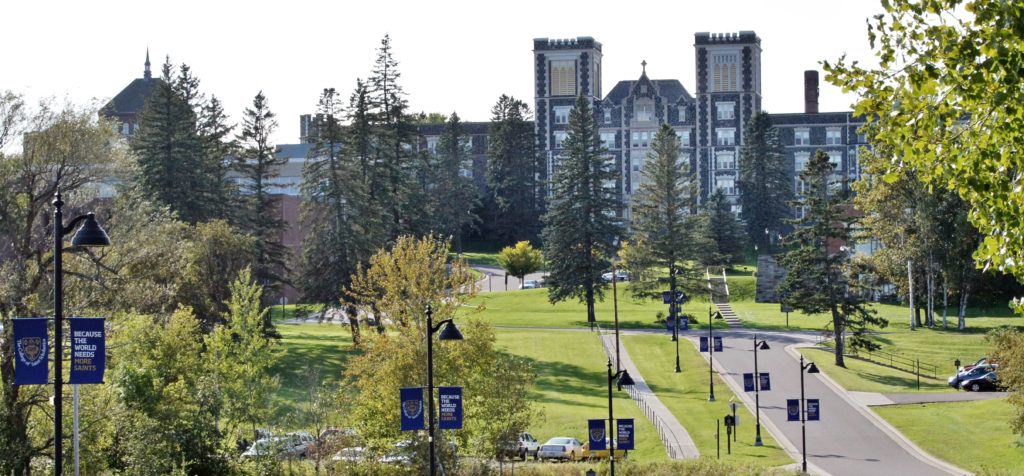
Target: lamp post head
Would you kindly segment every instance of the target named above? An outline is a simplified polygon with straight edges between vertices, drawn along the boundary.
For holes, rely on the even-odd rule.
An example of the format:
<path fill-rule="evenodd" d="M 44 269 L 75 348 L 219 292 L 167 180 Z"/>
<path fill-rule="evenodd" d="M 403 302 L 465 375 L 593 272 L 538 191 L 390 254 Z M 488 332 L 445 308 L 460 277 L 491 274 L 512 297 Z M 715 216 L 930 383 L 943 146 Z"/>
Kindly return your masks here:
<path fill-rule="evenodd" d="M 445 341 L 443 340 L 462 340 L 464 339 L 461 333 L 453 322 L 448 322 L 440 332 L 437 340 Z"/>
<path fill-rule="evenodd" d="M 809 363 L 806 370 L 808 374 L 815 374 L 820 373 L 820 372 L 816 365 L 812 362 L 810 363 Z"/>
<path fill-rule="evenodd" d="M 75 234 L 71 241 L 72 246 L 85 247 L 104 247 L 110 245 L 109 237 L 96 220 L 94 213 L 88 213 L 85 218 L 83 224 Z"/>
<path fill-rule="evenodd" d="M 619 388 L 620 392 L 623 386 L 632 386 L 636 384 L 626 370 L 623 370 L 620 376 L 618 377 L 617 382 L 618 390 Z"/>
<path fill-rule="evenodd" d="M 770 350 L 770 348 L 766 341 L 761 341 L 757 348 L 760 350 Z"/>

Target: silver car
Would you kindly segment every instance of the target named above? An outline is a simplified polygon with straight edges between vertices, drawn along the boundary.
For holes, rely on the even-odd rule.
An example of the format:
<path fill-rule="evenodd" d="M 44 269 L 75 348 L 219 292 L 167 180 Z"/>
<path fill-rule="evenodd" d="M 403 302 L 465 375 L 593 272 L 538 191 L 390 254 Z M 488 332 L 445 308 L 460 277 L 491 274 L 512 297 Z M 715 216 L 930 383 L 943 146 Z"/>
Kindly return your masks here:
<path fill-rule="evenodd" d="M 549 439 L 538 451 L 537 456 L 541 461 L 547 459 L 556 459 L 574 461 L 582 458 L 583 452 L 582 444 L 578 439 L 570 437 L 557 437 Z"/>

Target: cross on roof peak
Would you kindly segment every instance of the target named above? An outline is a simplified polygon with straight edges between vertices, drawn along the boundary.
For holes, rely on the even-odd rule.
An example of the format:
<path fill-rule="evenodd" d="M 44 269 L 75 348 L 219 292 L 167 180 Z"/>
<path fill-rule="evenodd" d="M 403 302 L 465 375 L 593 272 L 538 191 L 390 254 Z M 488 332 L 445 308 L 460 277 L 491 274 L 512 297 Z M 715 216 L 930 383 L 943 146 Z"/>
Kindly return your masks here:
<path fill-rule="evenodd" d="M 646 74 L 646 64 L 647 64 L 646 60 L 643 60 L 641 63 L 643 69 L 642 73 L 645 74 Z"/>

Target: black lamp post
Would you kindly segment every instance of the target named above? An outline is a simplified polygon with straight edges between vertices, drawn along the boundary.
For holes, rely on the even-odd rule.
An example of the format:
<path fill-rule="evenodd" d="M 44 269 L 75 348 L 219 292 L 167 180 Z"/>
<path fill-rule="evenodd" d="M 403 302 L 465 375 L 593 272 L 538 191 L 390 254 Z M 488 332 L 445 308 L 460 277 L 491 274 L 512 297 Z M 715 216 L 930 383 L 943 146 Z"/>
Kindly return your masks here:
<path fill-rule="evenodd" d="M 679 350 L 679 312 L 678 305 L 679 305 L 676 287 L 676 269 L 670 266 L 670 314 L 673 324 L 673 335 L 672 339 L 675 343 L 676 358 L 675 359 L 675 373 L 681 373 L 680 357 Z"/>
<path fill-rule="evenodd" d="M 713 329 L 712 311 L 710 303 L 709 306 L 709 335 L 708 339 L 709 361 L 709 402 L 715 402 L 713 378 L 713 356 L 714 352 Z M 716 311 L 714 314 L 714 319 L 719 320 L 723 318 L 720 312 Z"/>
<path fill-rule="evenodd" d="M 447 319 L 440 322 L 434 327 L 432 320 L 432 307 L 428 304 L 425 312 L 427 317 L 426 328 L 428 371 L 428 434 L 430 465 L 430 475 L 434 476 L 436 472 L 435 445 L 434 436 L 434 408 L 433 403 L 434 397 L 433 374 L 433 354 L 432 335 L 440 330 L 438 340 L 463 340 L 463 336 L 457 328 L 452 319 Z"/>
<path fill-rule="evenodd" d="M 633 386 L 634 382 L 626 370 L 619 370 L 613 374 L 611 361 L 609 360 L 607 365 L 608 371 L 608 387 L 609 435 L 614 427 L 614 423 L 612 397 L 612 382 L 617 380 L 617 388 L 621 391 L 623 386 Z M 610 461 L 611 475 L 614 476 L 615 472 L 615 458 L 614 453 L 615 443 L 614 438 L 609 436 L 609 457 Z"/>
<path fill-rule="evenodd" d="M 111 245 L 108 236 L 96 221 L 93 213 L 78 216 L 69 222 L 67 226 L 63 226 L 62 200 L 59 190 L 54 196 L 54 223 L 53 234 L 54 256 L 54 318 L 56 354 L 54 360 L 54 398 L 55 412 L 54 431 L 55 435 L 54 444 L 54 474 L 58 476 L 62 473 L 62 401 L 63 317 L 63 283 L 62 266 L 63 238 L 82 222 L 82 226 L 71 239 L 72 247 L 102 247 Z"/>
<path fill-rule="evenodd" d="M 758 341 L 755 333 L 754 338 L 754 376 L 755 398 L 756 420 L 756 429 L 755 446 L 762 446 L 761 429 L 759 417 L 759 395 L 760 379 L 758 369 L 758 365 L 757 350 L 769 350 L 770 348 L 765 340 Z"/>
<path fill-rule="evenodd" d="M 806 407 L 804 385 L 804 373 L 813 374 L 819 373 L 819 370 L 813 362 L 804 363 L 804 359 L 801 354 L 800 361 L 800 378 L 801 394 L 800 405 L 802 441 L 803 451 L 802 472 L 806 474 L 807 470 L 806 433 Z"/>

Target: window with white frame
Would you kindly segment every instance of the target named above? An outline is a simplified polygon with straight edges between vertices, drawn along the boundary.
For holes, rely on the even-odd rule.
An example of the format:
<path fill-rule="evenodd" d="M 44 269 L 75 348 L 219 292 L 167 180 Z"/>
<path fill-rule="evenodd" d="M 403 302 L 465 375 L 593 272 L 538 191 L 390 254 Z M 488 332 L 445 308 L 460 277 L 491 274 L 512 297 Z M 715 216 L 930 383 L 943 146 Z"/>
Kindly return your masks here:
<path fill-rule="evenodd" d="M 861 144 L 863 144 L 867 143 L 867 138 L 866 134 L 862 133 L 858 133 L 857 136 L 857 142 Z"/>
<path fill-rule="evenodd" d="M 648 101 L 637 101 L 634 106 L 634 121 L 653 121 L 654 106 L 652 102 Z"/>
<path fill-rule="evenodd" d="M 850 177 L 853 179 L 859 179 L 860 177 L 858 151 L 856 148 L 852 148 L 848 154 L 848 165 L 850 173 Z"/>
<path fill-rule="evenodd" d="M 685 122 L 686 120 L 686 107 L 685 105 L 681 105 L 679 106 L 678 107 L 678 122 Z"/>
<path fill-rule="evenodd" d="M 554 134 L 554 148 L 561 148 L 566 138 L 566 132 L 560 131 L 556 131 Z"/>
<path fill-rule="evenodd" d="M 738 83 L 737 79 L 738 63 L 738 54 L 734 53 L 717 53 L 711 55 L 712 64 L 711 71 L 712 76 L 711 81 L 711 88 L 713 92 L 724 91 L 736 91 Z"/>
<path fill-rule="evenodd" d="M 551 96 L 576 96 L 576 62 L 573 60 L 558 60 L 550 62 L 550 68 L 551 72 L 550 77 L 550 86 Z"/>
<path fill-rule="evenodd" d="M 842 173 L 842 155 L 843 155 L 841 151 L 828 151 L 827 154 L 828 154 L 830 163 L 834 166 L 833 174 L 838 175 Z"/>
<path fill-rule="evenodd" d="M 798 128 L 794 130 L 794 145 L 810 145 L 810 140 L 809 129 L 805 128 Z"/>
<path fill-rule="evenodd" d="M 680 129 L 675 131 L 680 141 L 681 147 L 690 147 L 691 143 L 690 138 L 690 129 Z"/>
<path fill-rule="evenodd" d="M 716 186 L 717 189 L 722 190 L 725 195 L 734 195 L 736 191 L 735 186 L 735 178 L 731 176 L 723 176 L 715 178 Z"/>
<path fill-rule="evenodd" d="M 717 152 L 715 158 L 715 170 L 728 170 L 735 169 L 735 154 L 732 152 Z"/>
<path fill-rule="evenodd" d="M 735 115 L 735 102 L 716 102 L 716 116 L 718 120 L 730 120 L 734 119 Z"/>
<path fill-rule="evenodd" d="M 610 124 L 612 121 L 612 111 L 609 109 L 605 109 L 603 112 L 603 122 L 606 124 Z"/>
<path fill-rule="evenodd" d="M 837 145 L 841 144 L 841 129 L 837 127 L 831 127 L 826 129 L 826 145 Z"/>
<path fill-rule="evenodd" d="M 568 120 L 571 108 L 572 107 L 566 106 L 562 106 L 553 108 L 554 112 L 554 124 L 568 124 Z"/>
<path fill-rule="evenodd" d="M 646 131 L 632 131 L 632 141 L 631 143 L 633 148 L 644 148 L 648 147 L 650 138 L 653 134 Z"/>
<path fill-rule="evenodd" d="M 426 138 L 427 145 L 426 145 L 428 153 L 435 153 L 437 145 L 439 138 L 436 136 L 432 136 Z"/>
<path fill-rule="evenodd" d="M 794 154 L 795 175 L 799 176 L 803 172 L 810 157 L 810 152 L 798 152 Z"/>
<path fill-rule="evenodd" d="M 122 135 L 127 136 L 131 135 L 132 130 L 131 129 L 131 124 L 128 122 L 123 122 L 122 125 L 122 132 L 121 130 Z"/>
<path fill-rule="evenodd" d="M 716 130 L 716 144 L 720 146 L 730 146 L 735 145 L 735 128 L 721 128 Z"/>
<path fill-rule="evenodd" d="M 608 149 L 611 149 L 615 147 L 615 132 L 601 132 L 600 135 L 601 147 Z"/>

